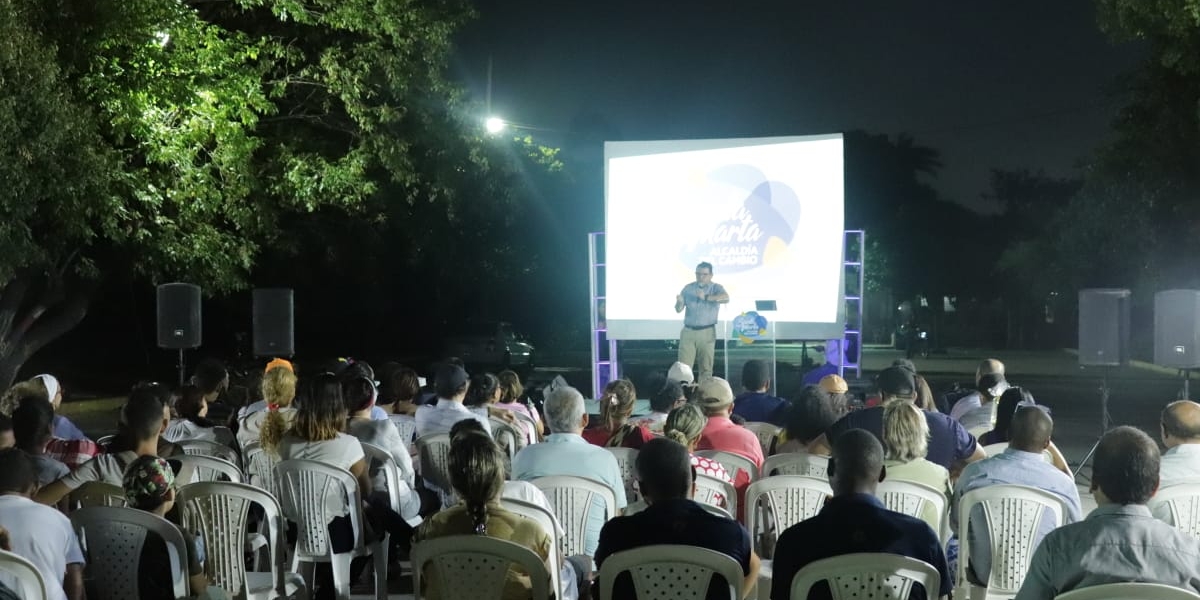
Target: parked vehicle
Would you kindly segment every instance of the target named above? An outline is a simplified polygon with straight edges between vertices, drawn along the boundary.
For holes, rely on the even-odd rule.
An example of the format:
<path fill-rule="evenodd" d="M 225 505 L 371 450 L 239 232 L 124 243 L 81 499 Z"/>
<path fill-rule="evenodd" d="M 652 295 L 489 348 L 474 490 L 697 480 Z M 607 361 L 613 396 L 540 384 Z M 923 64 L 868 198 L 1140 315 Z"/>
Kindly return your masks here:
<path fill-rule="evenodd" d="M 516 333 L 510 323 L 498 321 L 469 324 L 462 331 L 447 338 L 445 352 L 446 356 L 456 356 L 468 365 L 531 370 L 534 366 L 534 348 L 523 335 Z"/>

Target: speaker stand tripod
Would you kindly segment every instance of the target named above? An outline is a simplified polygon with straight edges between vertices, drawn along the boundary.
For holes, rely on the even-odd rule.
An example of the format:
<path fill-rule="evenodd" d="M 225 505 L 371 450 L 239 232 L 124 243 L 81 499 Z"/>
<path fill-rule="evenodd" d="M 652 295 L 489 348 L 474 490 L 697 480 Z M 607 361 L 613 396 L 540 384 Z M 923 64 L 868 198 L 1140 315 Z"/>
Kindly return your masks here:
<path fill-rule="evenodd" d="M 179 386 L 182 387 L 185 381 L 185 362 L 184 349 L 179 347 L 178 352 L 178 362 L 177 360 L 178 376 Z"/>
<path fill-rule="evenodd" d="M 1075 473 L 1078 474 L 1087 463 L 1093 458 L 1096 451 L 1101 440 L 1111 427 L 1111 417 L 1108 410 L 1109 390 L 1108 381 L 1109 367 L 1103 367 L 1101 383 L 1099 390 L 1100 395 L 1101 415 L 1101 428 L 1100 433 L 1095 442 L 1083 459 L 1075 468 Z"/>

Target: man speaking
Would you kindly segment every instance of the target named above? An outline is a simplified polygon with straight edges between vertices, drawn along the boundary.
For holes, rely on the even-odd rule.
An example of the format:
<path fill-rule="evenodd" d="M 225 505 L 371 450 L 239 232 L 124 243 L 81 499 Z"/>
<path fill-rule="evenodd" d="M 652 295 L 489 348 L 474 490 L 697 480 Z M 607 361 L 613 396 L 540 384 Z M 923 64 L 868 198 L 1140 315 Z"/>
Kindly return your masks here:
<path fill-rule="evenodd" d="M 729 296 L 721 285 L 712 281 L 713 272 L 711 263 L 701 262 L 695 269 L 695 281 L 684 286 L 681 292 L 676 298 L 675 309 L 677 313 L 686 310 L 683 329 L 681 330 L 678 354 L 678 361 L 690 367 L 696 362 L 697 381 L 702 381 L 712 376 L 716 337 L 715 326 L 718 319 L 719 305 L 729 301 Z"/>

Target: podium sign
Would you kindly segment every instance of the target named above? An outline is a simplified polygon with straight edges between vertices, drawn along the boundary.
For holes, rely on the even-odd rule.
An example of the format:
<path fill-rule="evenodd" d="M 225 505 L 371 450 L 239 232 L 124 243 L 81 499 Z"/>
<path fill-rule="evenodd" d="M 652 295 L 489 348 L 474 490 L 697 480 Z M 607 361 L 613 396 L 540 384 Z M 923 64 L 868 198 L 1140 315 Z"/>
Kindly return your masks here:
<path fill-rule="evenodd" d="M 747 361 L 757 359 L 767 363 L 771 385 L 767 393 L 776 394 L 776 347 L 774 323 L 754 310 L 745 310 L 730 320 L 729 333 L 726 343 L 725 360 L 725 369 L 726 377 L 736 394 L 743 390 L 742 377 L 743 367 Z"/>

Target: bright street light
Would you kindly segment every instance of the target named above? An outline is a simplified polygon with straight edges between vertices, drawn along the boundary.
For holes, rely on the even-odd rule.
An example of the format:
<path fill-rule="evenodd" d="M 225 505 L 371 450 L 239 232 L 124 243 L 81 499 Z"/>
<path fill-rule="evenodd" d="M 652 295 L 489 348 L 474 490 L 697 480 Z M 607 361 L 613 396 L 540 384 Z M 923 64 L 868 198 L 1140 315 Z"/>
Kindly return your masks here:
<path fill-rule="evenodd" d="M 489 134 L 497 134 L 504 130 L 506 124 L 504 120 L 498 117 L 493 116 L 486 119 L 485 123 L 486 129 Z"/>

